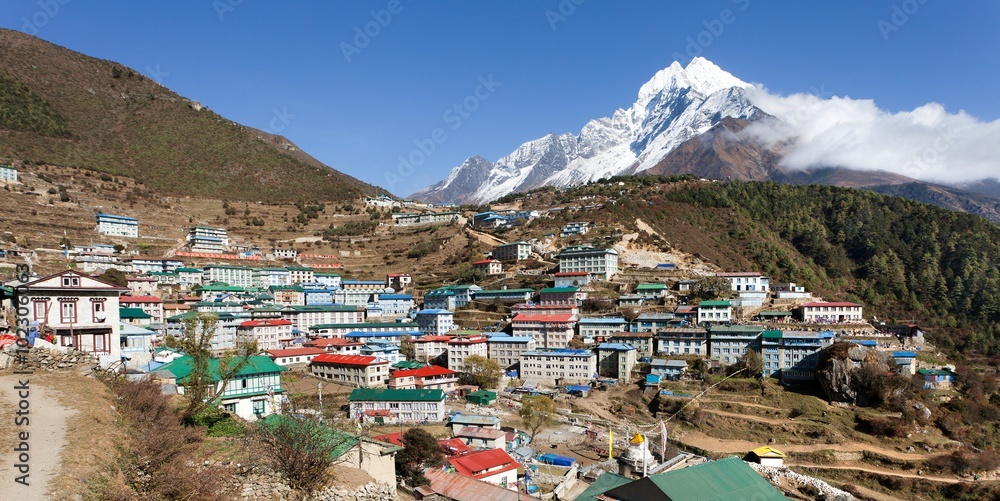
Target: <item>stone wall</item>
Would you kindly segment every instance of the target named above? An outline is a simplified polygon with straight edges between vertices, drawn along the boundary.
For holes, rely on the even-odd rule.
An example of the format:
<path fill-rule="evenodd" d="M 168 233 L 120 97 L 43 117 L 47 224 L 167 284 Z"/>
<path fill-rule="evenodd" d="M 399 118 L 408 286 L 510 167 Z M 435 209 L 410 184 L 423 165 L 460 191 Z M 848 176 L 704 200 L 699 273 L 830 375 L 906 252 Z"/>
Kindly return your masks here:
<path fill-rule="evenodd" d="M 256 473 L 238 477 L 235 491 L 239 493 L 236 499 L 248 501 L 281 500 L 293 499 L 292 490 L 278 475 L 270 473 Z M 307 499 L 314 501 L 383 501 L 397 499 L 395 486 L 379 482 L 370 482 L 355 488 L 344 488 L 334 485 L 318 491 Z"/>
<path fill-rule="evenodd" d="M 73 369 L 79 366 L 90 368 L 94 367 L 97 363 L 96 359 L 90 354 L 69 348 L 31 348 L 25 356 L 26 362 L 23 368 L 27 370 L 44 370 L 49 371 Z M 0 354 L 0 370 L 17 369 L 22 368 L 14 353 L 13 344 L 9 344 Z"/>
<path fill-rule="evenodd" d="M 817 478 L 801 474 L 785 468 L 780 468 L 764 466 L 753 462 L 745 463 L 760 473 L 774 485 L 778 485 L 782 483 L 780 479 L 785 478 L 801 485 L 808 485 L 820 492 L 824 499 L 839 501 L 852 501 L 855 499 L 853 495 L 845 491 L 836 488 L 830 485 L 826 482 Z"/>

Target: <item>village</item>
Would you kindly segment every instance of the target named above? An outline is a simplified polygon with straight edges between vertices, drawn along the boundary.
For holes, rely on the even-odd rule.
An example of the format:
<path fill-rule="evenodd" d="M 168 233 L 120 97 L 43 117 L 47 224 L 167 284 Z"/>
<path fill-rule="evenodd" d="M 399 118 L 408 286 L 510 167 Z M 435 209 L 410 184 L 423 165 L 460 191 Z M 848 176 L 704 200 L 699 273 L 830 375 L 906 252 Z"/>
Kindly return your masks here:
<path fill-rule="evenodd" d="M 324 414 L 323 404 L 351 423 L 370 445 L 356 464 L 378 481 L 420 499 L 469 499 L 515 491 L 526 498 L 585 499 L 641 499 L 657 491 L 671 499 L 686 499 L 683 486 L 695 483 L 725 499 L 732 488 L 759 494 L 762 499 L 783 499 L 775 485 L 794 473 L 777 473 L 788 450 L 756 433 L 744 434 L 748 446 L 714 461 L 672 422 L 691 403 L 710 400 L 717 390 L 706 381 L 743 381 L 744 400 L 732 412 L 767 406 L 774 391 L 820 395 L 832 405 L 852 407 L 860 396 L 846 394 L 817 377 L 827 349 L 849 345 L 854 368 L 873 355 L 885 359 L 895 374 L 923 377 L 925 389 L 949 389 L 955 367 L 920 356 L 928 346 L 917 323 L 888 324 L 866 315 L 862 303 L 820 298 L 796 283 L 778 283 L 754 270 L 710 270 L 677 262 L 624 262 L 614 240 L 603 246 L 580 242 L 597 224 L 573 220 L 542 240 L 503 242 L 494 230 L 529 222 L 566 209 L 501 208 L 473 213 L 380 197 L 363 199 L 366 206 L 392 211 L 392 227 L 458 225 L 492 245 L 473 261 L 469 281 L 418 289 L 427 279 L 402 271 L 350 279 L 337 255 L 305 252 L 292 246 L 262 250 L 256 244 L 231 242 L 226 228 L 195 225 L 188 229 L 186 246 L 161 259 L 129 253 L 127 242 L 139 236 L 139 220 L 133 217 L 97 213 L 94 244 L 63 248 L 67 270 L 45 276 L 31 273 L 36 252 L 13 245 L 3 249 L 6 262 L 16 264 L 17 275 L 0 287 L 7 352 L 18 344 L 13 326 L 27 319 L 27 343 L 35 349 L 82 352 L 92 357 L 99 370 L 158 381 L 169 392 L 183 395 L 191 361 L 168 340 L 183 337 L 192 319 L 208 314 L 212 317 L 211 349 L 220 355 L 250 340 L 259 350 L 233 380 L 219 382 L 219 408 L 249 423 L 278 414 Z M 446 457 L 445 468 L 425 471 L 428 485 L 410 486 L 396 476 L 392 457 L 403 445 L 403 431 L 417 426 L 433 430 Z M 553 403 L 542 424 L 531 430 L 520 410 L 540 397 Z M 813 478 L 829 496 L 851 495 Z M 295 398 L 298 392 L 320 397 L 316 407 Z M 642 480 L 673 477 L 667 484 Z M 591 211 L 610 201 L 593 201 Z M 518 287 L 526 280 L 539 286 Z"/>

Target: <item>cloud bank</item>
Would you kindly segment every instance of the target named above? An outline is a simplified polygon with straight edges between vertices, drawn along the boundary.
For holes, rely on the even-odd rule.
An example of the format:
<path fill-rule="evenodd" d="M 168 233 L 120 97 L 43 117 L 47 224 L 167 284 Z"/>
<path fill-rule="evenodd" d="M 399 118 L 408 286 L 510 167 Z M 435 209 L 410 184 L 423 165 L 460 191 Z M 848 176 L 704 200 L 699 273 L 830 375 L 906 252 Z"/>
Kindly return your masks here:
<path fill-rule="evenodd" d="M 910 111 L 892 113 L 879 109 L 873 101 L 831 96 L 816 90 L 811 94 L 777 95 L 760 86 L 747 90 L 749 101 L 776 119 L 761 120 L 741 131 L 741 135 L 749 135 L 770 146 L 782 144 L 786 155 L 781 162 L 784 167 L 800 169 L 837 166 L 863 170 L 883 170 L 926 181 L 949 183 L 959 183 L 1000 176 L 1000 121 L 982 122 L 962 111 L 950 114 L 939 103 L 929 103 Z"/>

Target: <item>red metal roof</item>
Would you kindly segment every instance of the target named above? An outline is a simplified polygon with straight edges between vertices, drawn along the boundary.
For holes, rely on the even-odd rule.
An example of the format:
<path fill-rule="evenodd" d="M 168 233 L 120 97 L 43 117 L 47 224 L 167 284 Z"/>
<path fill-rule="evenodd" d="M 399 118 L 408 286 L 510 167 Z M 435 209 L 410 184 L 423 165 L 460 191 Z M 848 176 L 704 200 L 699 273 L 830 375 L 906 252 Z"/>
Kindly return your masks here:
<path fill-rule="evenodd" d="M 474 337 L 460 337 L 450 340 L 447 344 L 474 344 L 485 343 L 487 342 L 487 338 L 480 336 L 476 336 Z"/>
<path fill-rule="evenodd" d="M 267 354 L 273 358 L 294 356 L 313 355 L 320 355 L 326 353 L 325 350 L 318 348 L 290 348 L 288 349 L 278 349 L 268 350 Z"/>
<path fill-rule="evenodd" d="M 519 313 L 511 320 L 514 322 L 528 322 L 551 323 L 568 323 L 573 321 L 573 314 L 531 314 Z"/>
<path fill-rule="evenodd" d="M 293 325 L 290 321 L 282 319 L 267 319 L 263 320 L 254 320 L 242 322 L 239 327 L 249 328 L 267 326 L 276 326 Z"/>
<path fill-rule="evenodd" d="M 442 342 L 448 342 L 454 338 L 451 336 L 422 336 L 415 338 L 411 339 L 411 342 L 435 342 L 433 341 Z"/>
<path fill-rule="evenodd" d="M 506 436 L 506 432 L 498 429 L 490 428 L 483 428 L 471 426 L 463 426 L 456 434 L 457 437 L 467 437 L 494 440 Z"/>
<path fill-rule="evenodd" d="M 435 492 L 449 499 L 470 500 L 496 500 L 513 498 L 512 494 L 516 494 L 518 501 L 525 501 L 536 499 L 525 493 L 516 493 L 512 490 L 461 475 L 447 472 L 443 470 L 431 468 L 427 470 L 424 475 L 430 483 L 429 487 Z"/>
<path fill-rule="evenodd" d="M 455 469 L 458 473 L 477 479 L 495 475 L 504 472 L 511 470 L 516 470 L 520 465 L 507 453 L 500 449 L 489 449 L 485 450 L 472 452 L 456 458 L 450 459 L 449 462 Z M 485 472 L 493 468 L 497 468 L 496 470 Z"/>
<path fill-rule="evenodd" d="M 312 360 L 312 364 L 327 364 L 344 365 L 365 366 L 383 364 L 389 364 L 387 360 L 378 361 L 377 357 L 371 356 L 349 355 L 331 354 L 327 353 L 319 356 Z"/>
<path fill-rule="evenodd" d="M 471 263 L 474 265 L 479 265 L 493 263 L 500 263 L 500 261 L 493 259 L 484 259 Z"/>
<path fill-rule="evenodd" d="M 432 365 L 428 365 L 417 369 L 399 370 L 392 373 L 391 378 L 412 376 L 419 377 L 426 377 L 457 374 L 457 372 L 443 367 Z"/>
<path fill-rule="evenodd" d="M 162 303 L 161 299 L 155 296 L 121 296 L 120 303 Z"/>
<path fill-rule="evenodd" d="M 456 438 L 450 439 L 439 439 L 437 442 L 443 453 L 450 458 L 459 456 L 470 452 L 472 449 L 460 439 Z M 404 445 L 402 440 L 403 432 L 397 432 L 373 437 L 373 440 L 392 444 L 398 446 L 403 447 Z"/>
<path fill-rule="evenodd" d="M 848 302 L 831 302 L 815 301 L 801 305 L 804 307 L 862 307 L 862 305 L 856 303 Z"/>

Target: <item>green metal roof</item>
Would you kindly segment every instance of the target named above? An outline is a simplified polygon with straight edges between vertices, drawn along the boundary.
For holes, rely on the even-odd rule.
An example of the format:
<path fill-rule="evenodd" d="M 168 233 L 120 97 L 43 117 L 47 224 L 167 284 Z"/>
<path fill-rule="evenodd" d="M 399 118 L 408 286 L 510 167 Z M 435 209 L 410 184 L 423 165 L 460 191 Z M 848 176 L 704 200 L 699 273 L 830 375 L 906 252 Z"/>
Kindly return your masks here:
<path fill-rule="evenodd" d="M 575 501 L 596 501 L 596 497 L 603 494 L 608 491 L 615 488 L 632 482 L 633 480 L 627 477 L 610 472 L 606 472 L 596 479 L 597 480 L 575 498 Z"/>
<path fill-rule="evenodd" d="M 405 401 L 438 402 L 444 400 L 444 392 L 440 389 L 380 389 L 358 388 L 351 391 L 349 401 Z"/>
<path fill-rule="evenodd" d="M 398 369 L 406 370 L 411 369 L 416 369 L 421 368 L 427 366 L 427 363 L 412 361 L 402 360 L 392 365 L 393 368 Z"/>
<path fill-rule="evenodd" d="M 147 319 L 152 318 L 150 314 L 145 313 L 141 308 L 119 307 L 119 315 L 120 319 Z"/>
<path fill-rule="evenodd" d="M 275 285 L 268 288 L 272 291 L 283 291 L 302 292 L 306 291 L 301 286 L 297 285 Z"/>
<path fill-rule="evenodd" d="M 272 373 L 279 373 L 288 369 L 275 364 L 270 357 L 261 355 L 249 357 L 248 362 L 241 370 L 237 372 L 237 375 L 250 375 Z M 192 371 L 193 359 L 187 354 L 159 367 L 158 371 L 168 371 L 173 375 L 179 384 L 183 384 Z M 209 371 L 214 381 L 220 381 L 219 368 L 219 358 L 211 358 L 209 361 Z"/>
<path fill-rule="evenodd" d="M 666 289 L 666 284 L 660 283 L 643 283 L 637 285 L 636 290 L 662 290 Z"/>
<path fill-rule="evenodd" d="M 625 500 L 656 499 L 667 499 L 671 501 L 726 501 L 738 499 L 751 499 L 761 501 L 769 501 L 788 500 L 781 492 L 739 458 L 730 457 L 722 460 L 713 461 L 682 469 L 658 474 L 608 490 L 605 494 L 611 498 Z"/>
<path fill-rule="evenodd" d="M 567 287 L 560 287 L 544 288 L 539 292 L 543 294 L 550 293 L 575 293 L 580 289 L 577 287 L 569 286 Z"/>
<path fill-rule="evenodd" d="M 782 339 L 782 330 L 764 330 L 761 336 L 765 339 Z"/>
<path fill-rule="evenodd" d="M 196 268 L 181 267 L 174 270 L 174 271 L 178 272 L 193 273 L 201 273 L 204 271 L 203 270 Z"/>
<path fill-rule="evenodd" d="M 728 307 L 732 304 L 727 300 L 711 300 L 709 301 L 703 301 L 697 306 L 702 307 Z"/>

